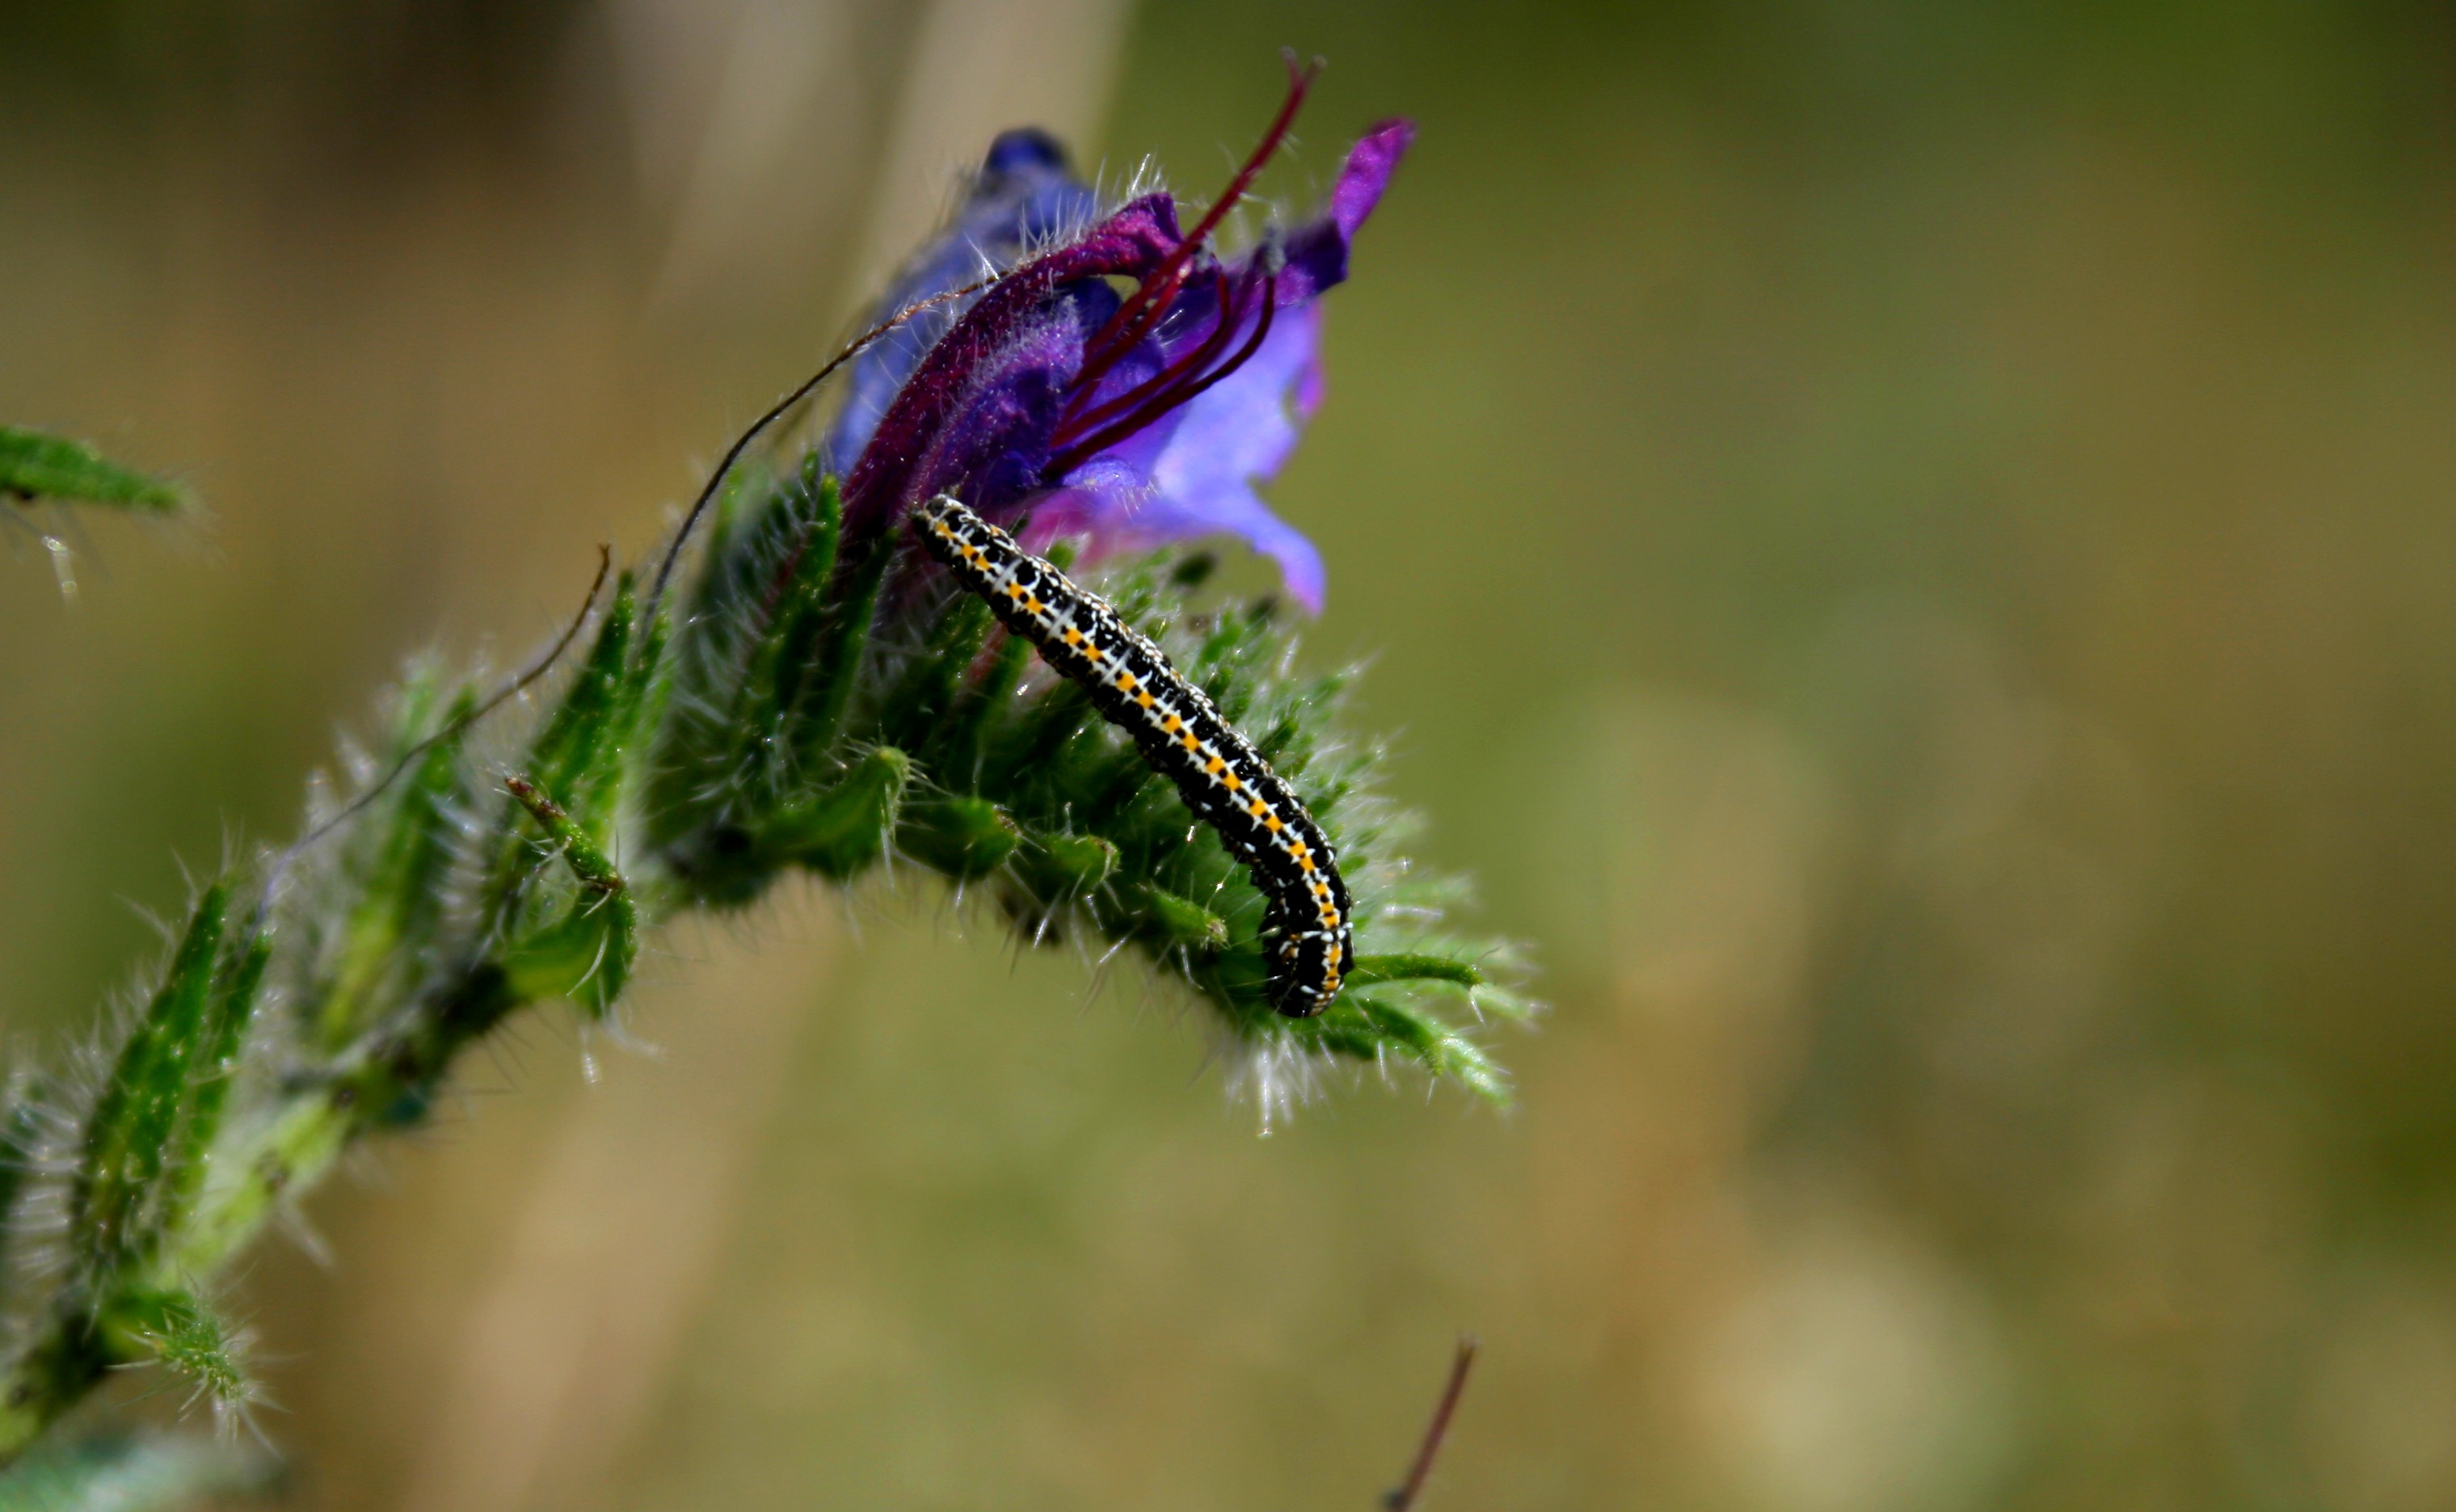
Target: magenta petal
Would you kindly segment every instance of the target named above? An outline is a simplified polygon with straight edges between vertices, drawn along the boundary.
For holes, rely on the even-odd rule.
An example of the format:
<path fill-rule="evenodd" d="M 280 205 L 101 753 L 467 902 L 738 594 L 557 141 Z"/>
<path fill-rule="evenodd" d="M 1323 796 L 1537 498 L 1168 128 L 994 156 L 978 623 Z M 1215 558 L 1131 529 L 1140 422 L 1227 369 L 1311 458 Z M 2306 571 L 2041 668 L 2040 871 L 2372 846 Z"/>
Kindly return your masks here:
<path fill-rule="evenodd" d="M 926 353 L 872 431 L 843 484 L 845 540 L 855 542 L 887 526 L 926 494 L 916 490 L 916 472 L 925 459 L 978 453 L 972 438 L 946 435 L 959 407 L 978 408 L 981 368 L 1006 354 L 1025 328 L 1044 328 L 1062 308 L 1067 285 L 1115 276 L 1138 278 L 1161 264 L 1180 245 L 1173 201 L 1161 194 L 1128 203 L 1072 241 L 1030 260 L 989 288 Z M 1007 437 L 1009 456 L 1045 447 L 1045 437 L 1032 448 Z M 969 501 L 993 511 L 1006 501 L 984 498 Z M 1065 367 L 1071 374 L 1079 360 L 1079 347 Z"/>
<path fill-rule="evenodd" d="M 1289 233 L 1283 246 L 1285 260 L 1279 281 L 1279 299 L 1282 306 L 1305 304 L 1346 278 L 1351 241 L 1376 207 L 1414 138 L 1413 123 L 1397 119 L 1376 127 L 1356 144 L 1345 159 L 1324 213 Z"/>
<path fill-rule="evenodd" d="M 1351 149 L 1331 196 L 1330 214 L 1342 237 L 1351 239 L 1377 205 L 1416 134 L 1412 121 L 1397 119 L 1376 125 Z"/>

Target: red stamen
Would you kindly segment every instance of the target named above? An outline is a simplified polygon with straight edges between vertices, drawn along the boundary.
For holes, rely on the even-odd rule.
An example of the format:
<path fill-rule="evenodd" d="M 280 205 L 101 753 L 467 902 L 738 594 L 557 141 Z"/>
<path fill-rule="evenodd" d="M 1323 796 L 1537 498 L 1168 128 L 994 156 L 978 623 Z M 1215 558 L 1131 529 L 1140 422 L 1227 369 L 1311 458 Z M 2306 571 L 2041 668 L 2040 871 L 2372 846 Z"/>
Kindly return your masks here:
<path fill-rule="evenodd" d="M 1071 410 L 1053 435 L 1053 445 L 1061 449 L 1078 436 L 1136 407 L 1158 389 L 1177 382 L 1217 358 L 1242 318 L 1242 287 L 1232 287 L 1224 273 L 1215 272 L 1214 280 L 1218 290 L 1218 318 L 1213 331 L 1187 356 L 1122 394 L 1088 411 Z M 1076 396 L 1078 403 L 1088 394 Z"/>
<path fill-rule="evenodd" d="M 1090 388 L 1156 326 L 1181 287 L 1189 266 L 1204 240 L 1243 195 L 1284 140 L 1318 72 L 1318 63 L 1300 66 L 1292 50 L 1285 54 L 1291 85 L 1280 108 L 1256 148 L 1193 230 L 1136 288 L 1086 344 L 1091 355 L 1071 386 L 1079 390 Z"/>
<path fill-rule="evenodd" d="M 1205 335 L 1197 351 L 1087 414 L 1068 419 L 1053 437 L 1053 477 L 1095 452 L 1125 438 L 1141 425 L 1122 428 L 1115 421 L 1141 415 L 1145 423 L 1169 407 L 1186 384 L 1214 359 L 1241 324 L 1246 306 L 1241 296 L 1224 300 L 1213 330 Z"/>
<path fill-rule="evenodd" d="M 1265 275 L 1258 324 L 1253 334 L 1237 353 L 1213 371 L 1188 385 L 1174 400 L 1179 404 L 1188 402 L 1241 367 L 1257 353 L 1272 328 L 1277 307 L 1276 295 L 1277 274 Z"/>
<path fill-rule="evenodd" d="M 1276 310 L 1276 273 L 1265 276 L 1259 316 L 1253 334 L 1232 357 L 1202 377 L 1155 395 L 1121 420 L 1053 456 L 1047 475 L 1059 478 L 1091 457 L 1136 433 L 1171 410 L 1191 400 L 1241 367 L 1255 355 L 1272 328 Z"/>

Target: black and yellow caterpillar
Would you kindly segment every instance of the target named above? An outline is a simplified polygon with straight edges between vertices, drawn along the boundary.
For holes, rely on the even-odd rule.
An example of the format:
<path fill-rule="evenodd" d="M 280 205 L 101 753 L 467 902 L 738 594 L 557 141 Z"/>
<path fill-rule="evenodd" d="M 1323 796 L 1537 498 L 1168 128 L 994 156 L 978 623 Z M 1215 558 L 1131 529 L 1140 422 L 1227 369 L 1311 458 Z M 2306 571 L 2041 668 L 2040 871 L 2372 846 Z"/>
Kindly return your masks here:
<path fill-rule="evenodd" d="M 1031 642 L 1053 669 L 1082 687 L 1098 714 L 1129 734 L 1152 768 L 1170 779 L 1193 812 L 1215 829 L 1267 900 L 1265 938 L 1273 942 L 1268 995 L 1279 1011 L 1291 1017 L 1313 1017 L 1332 1004 L 1353 961 L 1352 909 L 1333 847 L 1304 807 L 1247 740 L 1226 722 L 1204 692 L 1189 684 L 1156 644 L 1125 623 L 1112 607 L 952 497 L 941 495 L 914 512 L 923 545 L 1012 632 Z"/>

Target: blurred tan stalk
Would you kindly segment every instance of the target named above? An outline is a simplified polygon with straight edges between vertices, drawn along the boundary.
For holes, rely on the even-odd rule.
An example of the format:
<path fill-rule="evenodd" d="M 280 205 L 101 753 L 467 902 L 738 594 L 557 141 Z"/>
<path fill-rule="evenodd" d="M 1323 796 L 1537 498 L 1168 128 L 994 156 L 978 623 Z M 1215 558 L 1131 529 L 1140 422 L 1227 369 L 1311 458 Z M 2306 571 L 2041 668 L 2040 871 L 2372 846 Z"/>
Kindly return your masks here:
<path fill-rule="evenodd" d="M 571 1104 L 546 1145 L 504 1254 L 460 1325 L 464 1335 L 431 1437 L 399 1504 L 416 1512 L 578 1504 L 602 1481 L 654 1400 L 665 1365 L 703 1300 L 783 1081 L 802 1007 L 823 994 L 834 950 L 832 930 L 820 931 L 809 944 L 687 966 L 688 981 L 667 985 L 657 1019 L 667 1052 L 654 1064 L 623 1063 Z"/>

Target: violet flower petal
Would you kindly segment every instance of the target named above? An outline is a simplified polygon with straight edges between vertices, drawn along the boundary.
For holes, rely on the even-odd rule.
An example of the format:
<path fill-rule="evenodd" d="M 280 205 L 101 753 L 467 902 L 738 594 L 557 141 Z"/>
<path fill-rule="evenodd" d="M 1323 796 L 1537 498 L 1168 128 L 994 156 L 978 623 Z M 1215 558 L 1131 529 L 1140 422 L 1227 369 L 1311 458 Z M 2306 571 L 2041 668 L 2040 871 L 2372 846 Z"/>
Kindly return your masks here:
<path fill-rule="evenodd" d="M 1086 535 L 1088 560 L 1218 535 L 1235 536 L 1278 563 L 1289 595 L 1312 613 L 1321 611 L 1327 580 L 1320 554 L 1302 535 L 1273 514 L 1255 488 L 1277 475 L 1294 450 L 1300 425 L 1319 398 L 1319 307 L 1281 312 L 1262 345 L 1246 364 L 1154 426 L 1071 473 L 1060 490 L 1034 503 L 1031 540 Z"/>
<path fill-rule="evenodd" d="M 865 323 L 874 324 L 921 300 L 956 289 L 979 277 L 987 267 L 1011 267 L 1030 249 L 1090 223 L 1098 214 L 1095 193 L 1073 176 L 1063 147 L 1042 131 L 1025 129 L 1004 132 L 993 142 L 965 201 L 945 232 L 909 260 Z M 960 316 L 959 308 L 944 307 L 926 312 L 860 355 L 846 379 L 847 395 L 822 445 L 824 468 L 840 476 L 849 470 L 924 353 Z"/>
<path fill-rule="evenodd" d="M 1347 277 L 1350 246 L 1357 232 L 1376 207 L 1415 136 L 1414 124 L 1402 119 L 1380 123 L 1360 139 L 1345 159 L 1323 214 L 1292 232 L 1282 244 L 1285 261 L 1278 288 L 1281 307 L 1307 303 Z"/>
<path fill-rule="evenodd" d="M 1076 370 L 1083 337 L 1076 313 L 1080 301 L 1065 290 L 1111 276 L 1141 278 L 1181 244 L 1171 199 L 1157 194 L 1128 203 L 1074 239 L 1018 267 L 983 294 L 922 358 L 877 424 L 845 480 L 845 539 L 857 541 L 891 521 L 919 498 L 925 455 L 939 449 L 952 416 L 976 398 L 983 366 L 999 362 L 1019 340 L 1063 327 L 1072 332 L 1075 353 L 1064 366 L 1068 378 Z M 1019 372 L 1009 367 L 1002 376 L 1016 379 Z"/>

